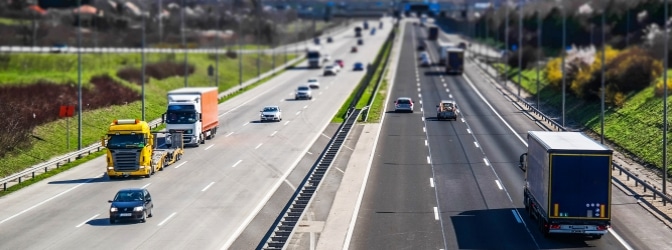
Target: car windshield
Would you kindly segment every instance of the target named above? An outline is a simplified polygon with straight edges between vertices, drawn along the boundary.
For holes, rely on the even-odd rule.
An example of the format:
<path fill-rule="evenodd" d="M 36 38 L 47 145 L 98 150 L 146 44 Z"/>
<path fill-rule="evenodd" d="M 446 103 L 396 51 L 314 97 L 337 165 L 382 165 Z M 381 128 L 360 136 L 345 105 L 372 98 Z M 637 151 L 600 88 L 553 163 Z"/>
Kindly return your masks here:
<path fill-rule="evenodd" d="M 309 79 L 308 82 L 311 83 L 318 82 L 317 79 Z"/>
<path fill-rule="evenodd" d="M 396 102 L 399 104 L 410 104 L 410 100 L 406 99 L 400 99 Z"/>
<path fill-rule="evenodd" d="M 262 110 L 265 112 L 274 112 L 278 111 L 278 108 L 276 107 L 266 107 Z"/>
<path fill-rule="evenodd" d="M 442 105 L 444 109 L 452 109 L 454 105 L 452 104 L 454 103 L 443 103 Z"/>
<path fill-rule="evenodd" d="M 116 202 L 123 202 L 142 201 L 143 199 L 143 195 L 141 191 L 121 191 L 116 194 L 116 195 L 113 201 Z"/>
<path fill-rule="evenodd" d="M 139 134 L 134 135 L 126 134 L 120 135 L 111 135 L 107 143 L 107 147 L 111 149 L 135 148 L 143 148 L 145 145 L 145 141 L 143 135 Z"/>
<path fill-rule="evenodd" d="M 329 69 L 327 70 L 334 68 L 332 66 L 328 66 L 324 69 Z"/>
<path fill-rule="evenodd" d="M 305 91 L 309 90 L 309 88 L 305 86 L 302 86 L 298 87 L 298 90 L 301 91 Z"/>

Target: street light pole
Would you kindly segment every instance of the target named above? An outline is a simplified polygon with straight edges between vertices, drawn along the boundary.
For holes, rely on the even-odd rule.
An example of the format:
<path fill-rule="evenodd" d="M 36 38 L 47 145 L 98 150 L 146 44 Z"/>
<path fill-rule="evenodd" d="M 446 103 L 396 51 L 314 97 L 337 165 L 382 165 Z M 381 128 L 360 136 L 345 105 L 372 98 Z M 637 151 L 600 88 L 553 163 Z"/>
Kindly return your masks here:
<path fill-rule="evenodd" d="M 182 42 L 184 54 L 184 86 L 187 87 L 188 85 L 188 57 L 186 41 L 185 32 L 185 11 L 186 5 L 185 0 L 182 0 L 181 13 L 181 30 Z"/>
<path fill-rule="evenodd" d="M 537 109 L 540 110 L 540 64 L 539 64 L 541 57 L 542 51 L 543 51 L 541 46 L 542 40 L 542 24 L 541 13 L 537 11 L 537 27 L 538 31 L 537 36 L 537 47 L 536 68 L 536 81 Z"/>
<path fill-rule="evenodd" d="M 78 71 L 77 69 L 78 75 L 78 134 L 78 150 L 82 150 L 82 121 L 83 117 L 82 108 L 83 103 L 82 102 L 82 59 L 81 48 L 82 44 L 81 39 L 82 41 L 81 26 L 81 14 L 82 8 L 81 0 L 77 0 L 78 11 L 77 20 L 77 43 Z"/>
<path fill-rule="evenodd" d="M 564 129 L 565 125 L 565 121 L 566 93 L 566 68 L 565 64 L 566 44 L 566 11 L 563 5 L 562 7 L 562 15 L 563 20 L 562 29 L 562 50 L 561 54 L 562 60 L 561 59 L 562 79 L 562 126 Z"/>
<path fill-rule="evenodd" d="M 601 116 L 600 114 L 601 122 L 601 143 L 604 144 L 604 127 L 605 105 L 605 91 L 606 93 L 605 84 L 605 54 L 606 48 L 605 50 L 606 45 L 605 40 L 605 23 L 606 9 L 602 11 L 601 24 L 601 34 L 602 46 L 601 51 L 602 49 L 601 62 Z"/>
<path fill-rule="evenodd" d="M 242 90 L 243 76 L 243 70 L 242 59 L 243 55 L 242 50 L 242 35 L 241 22 L 243 21 L 238 18 L 237 17 L 238 25 L 238 37 L 237 35 L 238 41 L 238 58 L 239 82 L 239 86 Z"/>
<path fill-rule="evenodd" d="M 664 5 L 664 36 L 664 45 L 663 78 L 664 82 L 663 86 L 664 90 L 663 113 L 663 156 L 662 154 L 663 183 L 662 190 L 663 194 L 666 194 L 666 187 L 668 174 L 667 159 L 667 139 L 668 123 L 667 114 L 668 92 L 667 79 L 668 59 L 669 61 L 668 55 L 669 51 L 668 44 L 669 35 L 668 34 L 668 0 L 665 0 Z"/>
<path fill-rule="evenodd" d="M 221 39 L 220 40 L 221 32 L 221 15 L 219 10 L 219 6 L 217 6 L 218 11 L 216 12 L 218 13 L 217 18 L 217 25 L 216 40 L 216 49 L 215 54 L 216 52 L 215 72 L 215 84 L 218 89 L 219 87 L 219 63 L 220 51 L 221 43 L 220 45 Z"/>
<path fill-rule="evenodd" d="M 506 5 L 505 26 L 505 31 L 504 29 L 505 35 L 505 47 L 504 51 L 506 56 L 501 59 L 505 60 L 503 64 L 504 66 L 503 73 L 502 78 L 503 76 L 504 86 L 506 87 L 508 81 L 506 77 L 507 72 L 508 68 L 508 59 L 507 61 L 509 54 L 508 52 L 509 48 L 508 32 L 509 20 L 509 4 L 507 0 Z"/>
<path fill-rule="evenodd" d="M 141 54 L 141 89 L 142 101 L 141 110 L 142 120 L 145 121 L 145 82 L 146 66 L 145 57 L 146 35 L 146 23 L 145 14 L 143 11 L 142 16 L 142 31 Z"/>
<path fill-rule="evenodd" d="M 522 1 L 520 1 L 519 4 L 519 20 L 518 27 L 519 31 L 518 38 L 518 65 L 519 69 L 518 74 L 518 86 L 517 97 L 520 98 L 520 95 L 522 83 L 522 73 L 523 69 L 522 64 L 523 39 L 523 31 L 522 27 L 523 15 L 523 6 L 524 6 Z"/>

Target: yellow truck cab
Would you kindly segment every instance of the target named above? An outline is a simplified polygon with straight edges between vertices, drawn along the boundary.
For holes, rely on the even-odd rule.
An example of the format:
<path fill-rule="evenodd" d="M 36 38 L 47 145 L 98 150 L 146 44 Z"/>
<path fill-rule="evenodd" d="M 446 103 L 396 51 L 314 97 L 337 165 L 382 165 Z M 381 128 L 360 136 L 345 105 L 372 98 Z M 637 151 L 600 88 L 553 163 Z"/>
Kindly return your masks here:
<path fill-rule="evenodd" d="M 111 123 L 106 136 L 102 138 L 102 145 L 107 148 L 107 174 L 111 180 L 118 177 L 141 176 L 149 178 L 157 171 L 161 170 L 168 165 L 173 163 L 179 159 L 183 153 L 182 146 L 182 141 L 178 139 L 179 143 L 174 143 L 173 147 L 168 149 L 157 149 L 155 134 L 153 135 L 147 122 L 134 119 L 120 119 Z"/>

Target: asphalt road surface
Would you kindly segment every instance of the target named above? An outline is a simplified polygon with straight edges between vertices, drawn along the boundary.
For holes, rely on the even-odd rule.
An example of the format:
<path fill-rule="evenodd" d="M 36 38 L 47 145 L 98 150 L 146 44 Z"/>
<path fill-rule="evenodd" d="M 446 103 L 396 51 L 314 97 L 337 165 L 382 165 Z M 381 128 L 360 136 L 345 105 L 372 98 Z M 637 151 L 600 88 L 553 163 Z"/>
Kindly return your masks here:
<path fill-rule="evenodd" d="M 371 62 L 387 36 L 388 28 L 372 36 L 366 33 L 359 53 L 351 54 L 350 47 L 356 44 L 351 29 L 335 37 L 334 43 L 323 46 L 334 59 L 344 59 L 346 66 L 337 76 L 321 77 L 322 71 L 305 69 L 305 63 L 276 77 L 260 86 L 219 105 L 220 128 L 217 137 L 196 148 L 188 148 L 181 161 L 147 179 L 143 178 L 110 181 L 103 173 L 105 169 L 105 158 L 101 157 L 0 199 L 0 249 L 224 249 L 230 247 L 253 220 L 273 220 L 278 214 L 257 214 L 267 203 L 284 204 L 288 200 L 271 200 L 272 195 L 279 189 L 293 190 L 298 181 L 286 178 L 323 133 L 329 122 L 365 73 L 351 71 L 354 62 Z M 119 188 L 146 187 L 152 195 L 155 207 L 152 217 L 145 223 L 123 223 L 111 225 L 108 219 L 109 201 Z M 306 82 L 309 77 L 318 77 L 322 88 L 313 91 L 313 100 L 293 101 L 294 91 L 297 86 Z M 259 110 L 266 105 L 280 105 L 284 119 L 280 122 L 259 123 Z M 268 228 L 255 229 L 260 240 Z M 386 28 L 392 26 L 387 18 Z"/>
<path fill-rule="evenodd" d="M 517 167 L 518 156 L 525 151 L 526 131 L 543 130 L 508 100 L 498 88 L 489 83 L 473 64 L 468 62 L 464 76 L 444 75 L 438 67 L 417 67 L 416 38 L 426 36 L 425 30 L 407 23 L 399 63 L 391 95 L 369 178 L 350 245 L 350 249 L 555 249 L 559 248 L 636 249 L 664 249 L 672 246 L 670 230 L 636 204 L 636 198 L 613 187 L 613 230 L 600 240 L 571 236 L 543 237 L 537 229 L 536 223 L 527 216 L 522 203 L 523 174 Z M 460 109 L 458 121 L 436 121 L 435 106 L 443 99 L 455 99 Z M 394 113 L 393 99 L 402 96 L 414 98 L 415 113 Z M 435 44 L 429 43 L 428 51 L 435 62 L 438 58 Z"/>

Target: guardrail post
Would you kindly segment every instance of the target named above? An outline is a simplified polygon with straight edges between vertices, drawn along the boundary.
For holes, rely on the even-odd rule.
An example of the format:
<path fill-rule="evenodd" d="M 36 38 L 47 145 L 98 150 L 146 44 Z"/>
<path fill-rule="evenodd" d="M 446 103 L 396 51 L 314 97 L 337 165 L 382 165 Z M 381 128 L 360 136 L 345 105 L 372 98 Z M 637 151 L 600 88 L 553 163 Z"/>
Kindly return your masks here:
<path fill-rule="evenodd" d="M 44 170 L 45 173 L 48 172 L 48 167 L 45 167 Z"/>
<path fill-rule="evenodd" d="M 22 177 L 18 177 L 18 183 L 20 184 L 22 181 Z"/>
<path fill-rule="evenodd" d="M 7 183 L 5 183 L 7 182 L 3 183 L 3 191 L 6 191 L 7 189 Z"/>
<path fill-rule="evenodd" d="M 32 174 L 32 178 L 35 178 L 35 171 L 33 171 Z"/>

